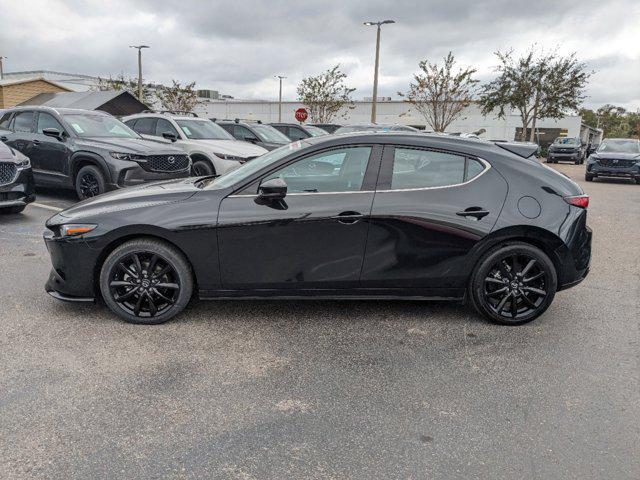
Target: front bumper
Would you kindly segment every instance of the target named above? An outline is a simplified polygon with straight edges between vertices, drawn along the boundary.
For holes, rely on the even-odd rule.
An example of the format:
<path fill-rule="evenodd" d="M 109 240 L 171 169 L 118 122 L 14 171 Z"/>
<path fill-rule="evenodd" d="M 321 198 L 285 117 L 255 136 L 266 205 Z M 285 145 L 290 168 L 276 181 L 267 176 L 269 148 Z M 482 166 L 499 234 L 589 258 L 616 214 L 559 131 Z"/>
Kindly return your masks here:
<path fill-rule="evenodd" d="M 31 168 L 27 168 L 18 171 L 16 178 L 10 183 L 0 186 L 0 208 L 20 206 L 23 206 L 34 201 L 35 199 L 35 187 L 33 175 Z"/>
<path fill-rule="evenodd" d="M 628 167 L 603 166 L 597 162 L 587 164 L 587 173 L 594 176 L 619 177 L 640 179 L 640 165 L 638 164 Z"/>
<path fill-rule="evenodd" d="M 573 161 L 577 160 L 581 158 L 581 156 L 580 152 L 564 153 L 552 152 L 548 152 L 548 156 L 549 160 L 556 160 L 563 161 L 561 160 L 569 161 Z"/>
<path fill-rule="evenodd" d="M 115 169 L 112 173 L 112 177 L 116 182 L 107 184 L 107 190 L 113 190 L 121 188 L 139 185 L 150 182 L 174 179 L 186 178 L 190 176 L 190 167 L 184 170 L 173 172 L 155 172 L 147 171 L 138 164 L 131 166 L 131 162 L 126 162 L 126 167 Z"/>
<path fill-rule="evenodd" d="M 46 247 L 50 255 L 53 268 L 45 285 L 45 290 L 51 295 L 58 299 L 70 301 L 79 301 L 86 302 L 94 300 L 96 288 L 94 274 L 94 268 L 98 259 L 98 250 L 92 248 L 84 238 L 61 239 L 48 230 L 43 235 Z"/>

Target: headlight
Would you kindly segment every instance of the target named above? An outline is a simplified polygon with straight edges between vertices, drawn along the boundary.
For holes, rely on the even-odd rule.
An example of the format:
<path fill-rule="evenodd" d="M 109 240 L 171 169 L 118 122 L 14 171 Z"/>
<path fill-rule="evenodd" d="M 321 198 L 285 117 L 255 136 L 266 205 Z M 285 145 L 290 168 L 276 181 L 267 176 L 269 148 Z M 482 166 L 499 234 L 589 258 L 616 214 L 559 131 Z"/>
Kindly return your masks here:
<path fill-rule="evenodd" d="M 240 162 L 244 162 L 247 160 L 243 157 L 213 152 L 214 155 L 219 158 L 225 160 L 236 161 Z"/>
<path fill-rule="evenodd" d="M 60 237 L 69 237 L 82 235 L 91 232 L 98 226 L 94 224 L 65 224 L 60 226 Z"/>
<path fill-rule="evenodd" d="M 19 169 L 25 169 L 30 168 L 31 164 L 30 163 L 30 159 L 26 157 L 23 160 L 19 161 L 17 165 Z"/>
<path fill-rule="evenodd" d="M 112 157 L 119 160 L 133 160 L 133 155 L 129 153 L 114 152 L 110 152 L 111 157 Z"/>

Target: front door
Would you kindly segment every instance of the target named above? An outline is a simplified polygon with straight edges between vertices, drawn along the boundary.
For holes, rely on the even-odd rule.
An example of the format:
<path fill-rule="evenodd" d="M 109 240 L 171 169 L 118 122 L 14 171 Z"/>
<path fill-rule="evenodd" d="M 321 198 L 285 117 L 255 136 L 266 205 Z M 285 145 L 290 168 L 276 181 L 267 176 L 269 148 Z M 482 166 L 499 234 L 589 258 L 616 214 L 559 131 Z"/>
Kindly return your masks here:
<path fill-rule="evenodd" d="M 222 201 L 219 213 L 218 232 L 222 285 L 224 289 L 337 289 L 352 288 L 358 285 L 364 254 L 380 150 L 371 146 L 356 146 L 329 150 L 298 159 L 264 176 L 261 182 L 274 178 L 281 178 L 288 184 L 288 191 L 285 199 L 273 202 L 262 202 L 255 193 L 232 195 Z"/>
<path fill-rule="evenodd" d="M 467 255 L 476 243 L 490 233 L 498 218 L 507 195 L 507 183 L 488 163 L 464 155 L 411 147 L 387 146 L 384 151 L 378 186 L 372 210 L 372 217 L 360 286 L 367 288 L 401 289 L 403 295 L 411 294 L 411 289 L 430 289 L 434 295 L 451 296 L 453 290 L 459 291 L 464 285 L 471 267 Z"/>
<path fill-rule="evenodd" d="M 65 132 L 64 128 L 51 114 L 39 111 L 37 119 L 36 133 L 33 144 L 31 159 L 35 168 L 45 174 L 62 177 L 62 175 L 68 175 L 69 161 L 71 152 L 66 143 L 55 138 L 44 135 L 43 130 L 47 128 L 53 128 L 62 133 Z"/>

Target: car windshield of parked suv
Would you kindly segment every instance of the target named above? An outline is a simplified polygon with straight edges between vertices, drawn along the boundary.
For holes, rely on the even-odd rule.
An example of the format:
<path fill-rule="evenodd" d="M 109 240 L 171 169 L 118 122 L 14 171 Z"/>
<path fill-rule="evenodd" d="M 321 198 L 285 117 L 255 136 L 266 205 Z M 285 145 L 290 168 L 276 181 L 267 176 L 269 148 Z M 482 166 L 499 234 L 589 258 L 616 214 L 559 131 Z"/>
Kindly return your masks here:
<path fill-rule="evenodd" d="M 208 120 L 186 119 L 179 119 L 175 121 L 180 127 L 184 134 L 188 139 L 199 140 L 235 140 L 233 136 L 231 135 L 218 125 Z"/>
<path fill-rule="evenodd" d="M 606 140 L 601 143 L 599 148 L 598 148 L 597 152 L 602 153 L 602 152 L 609 153 L 623 153 L 640 154 L 640 141 L 632 139 L 617 139 L 615 140 Z"/>
<path fill-rule="evenodd" d="M 554 144 L 557 145 L 578 145 L 581 143 L 575 138 L 560 137 L 555 139 Z"/>
<path fill-rule="evenodd" d="M 270 164 L 275 162 L 301 148 L 310 144 L 302 141 L 296 141 L 280 147 L 250 161 L 245 163 L 234 169 L 228 171 L 222 175 L 210 181 L 207 185 L 207 187 L 215 189 L 227 188 L 236 184 L 247 178 Z"/>
<path fill-rule="evenodd" d="M 313 137 L 326 135 L 329 133 L 328 132 L 318 127 L 307 125 L 306 124 L 304 128 L 305 128 Z"/>
<path fill-rule="evenodd" d="M 265 142 L 283 143 L 289 143 L 291 140 L 273 127 L 269 125 L 256 125 L 252 127 L 255 132 L 261 140 Z"/>
<path fill-rule="evenodd" d="M 141 138 L 139 135 L 123 123 L 113 117 L 105 115 L 79 114 L 63 114 L 62 116 L 78 136 L 83 137 L 111 137 L 134 138 Z"/>

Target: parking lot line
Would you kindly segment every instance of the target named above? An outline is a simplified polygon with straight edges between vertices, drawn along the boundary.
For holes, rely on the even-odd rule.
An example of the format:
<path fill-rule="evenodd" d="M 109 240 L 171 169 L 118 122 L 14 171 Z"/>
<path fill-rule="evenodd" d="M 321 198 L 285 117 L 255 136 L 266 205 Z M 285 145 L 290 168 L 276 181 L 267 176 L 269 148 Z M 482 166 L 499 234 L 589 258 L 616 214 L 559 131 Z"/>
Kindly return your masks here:
<path fill-rule="evenodd" d="M 58 212 L 62 211 L 64 209 L 62 208 L 61 208 L 35 202 L 34 202 L 30 205 L 37 207 L 53 211 Z"/>

